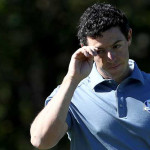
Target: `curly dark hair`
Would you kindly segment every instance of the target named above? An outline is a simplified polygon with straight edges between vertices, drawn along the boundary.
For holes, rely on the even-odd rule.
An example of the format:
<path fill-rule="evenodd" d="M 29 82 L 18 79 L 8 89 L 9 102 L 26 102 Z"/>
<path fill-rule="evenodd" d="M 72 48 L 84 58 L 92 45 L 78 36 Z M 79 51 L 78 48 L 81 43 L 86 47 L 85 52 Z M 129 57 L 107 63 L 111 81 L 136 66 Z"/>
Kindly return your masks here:
<path fill-rule="evenodd" d="M 110 4 L 102 3 L 97 3 L 92 6 L 86 9 L 86 10 L 81 17 L 79 23 L 78 30 L 78 34 L 77 34 L 79 41 L 80 39 L 80 44 L 85 45 L 87 45 L 87 36 L 94 38 L 101 36 L 101 33 L 111 28 L 112 27 L 118 26 L 126 38 L 127 40 L 128 38 L 128 33 L 130 28 L 128 20 L 123 12 L 121 12 L 121 11 Z"/>

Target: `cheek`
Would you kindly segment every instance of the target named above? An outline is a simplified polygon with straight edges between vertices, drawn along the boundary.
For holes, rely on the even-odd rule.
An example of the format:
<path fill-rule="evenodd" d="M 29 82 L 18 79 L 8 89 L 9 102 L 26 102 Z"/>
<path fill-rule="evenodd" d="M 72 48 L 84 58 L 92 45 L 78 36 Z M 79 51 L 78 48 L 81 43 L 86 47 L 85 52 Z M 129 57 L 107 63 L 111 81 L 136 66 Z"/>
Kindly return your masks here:
<path fill-rule="evenodd" d="M 123 58 L 121 59 L 129 59 L 129 54 L 128 49 L 125 49 L 122 53 L 121 57 Z"/>
<path fill-rule="evenodd" d="M 129 58 L 129 53 L 127 45 L 125 46 L 119 51 L 118 52 L 117 56 L 119 56 L 117 57 L 123 60 L 125 60 Z"/>
<path fill-rule="evenodd" d="M 103 67 L 104 63 L 105 63 L 103 58 L 102 58 L 99 56 L 95 56 L 94 59 L 94 61 L 98 67 L 101 67 L 99 68 Z"/>
<path fill-rule="evenodd" d="M 102 62 L 102 58 L 98 55 L 94 57 L 94 61 L 97 62 L 101 63 Z"/>

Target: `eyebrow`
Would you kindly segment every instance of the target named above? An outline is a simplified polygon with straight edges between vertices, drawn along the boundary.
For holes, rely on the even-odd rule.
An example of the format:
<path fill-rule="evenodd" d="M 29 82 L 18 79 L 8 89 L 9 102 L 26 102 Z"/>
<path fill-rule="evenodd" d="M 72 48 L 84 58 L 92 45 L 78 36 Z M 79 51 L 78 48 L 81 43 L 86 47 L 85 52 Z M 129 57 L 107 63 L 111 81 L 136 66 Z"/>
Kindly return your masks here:
<path fill-rule="evenodd" d="M 122 40 L 119 40 L 115 41 L 112 45 L 112 46 L 118 43 L 124 41 Z M 103 47 L 99 46 L 100 47 L 96 47 L 99 49 L 103 49 Z"/>
<path fill-rule="evenodd" d="M 114 45 L 118 43 L 124 41 L 122 40 L 118 40 L 111 45 Z"/>

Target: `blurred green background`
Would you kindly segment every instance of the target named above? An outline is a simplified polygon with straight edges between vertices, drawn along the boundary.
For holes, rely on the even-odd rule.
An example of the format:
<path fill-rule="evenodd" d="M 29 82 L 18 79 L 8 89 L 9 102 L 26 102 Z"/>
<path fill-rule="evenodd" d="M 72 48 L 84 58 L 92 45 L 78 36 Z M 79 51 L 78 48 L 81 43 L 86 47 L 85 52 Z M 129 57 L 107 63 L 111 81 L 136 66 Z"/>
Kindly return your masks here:
<path fill-rule="evenodd" d="M 96 2 L 96 0 L 0 0 L 0 77 L 0 150 L 32 150 L 36 149 L 30 144 L 30 135 L 29 133 L 30 125 L 36 115 L 44 106 L 44 102 L 46 98 L 61 81 L 65 74 L 72 54 L 79 47 L 79 43 L 77 39 L 77 24 L 81 15 L 86 8 Z M 146 72 L 150 72 L 150 27 L 150 0 L 132 0 L 128 1 L 118 0 L 106 0 L 104 1 L 113 4 L 124 11 L 128 17 L 133 30 L 133 36 L 132 45 L 130 48 L 130 57 L 137 61 L 140 68 Z M 66 135 L 53 150 L 69 150 L 69 143 Z M 103 0 L 99 2 L 104 2 Z"/>

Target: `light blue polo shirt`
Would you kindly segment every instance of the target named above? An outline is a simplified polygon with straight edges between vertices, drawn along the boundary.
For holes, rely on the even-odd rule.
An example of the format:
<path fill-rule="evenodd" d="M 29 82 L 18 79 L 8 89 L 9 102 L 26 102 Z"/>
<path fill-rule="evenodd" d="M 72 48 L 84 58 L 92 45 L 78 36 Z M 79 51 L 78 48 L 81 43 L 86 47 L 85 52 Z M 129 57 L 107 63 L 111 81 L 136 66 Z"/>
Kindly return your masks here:
<path fill-rule="evenodd" d="M 68 114 L 66 121 L 69 127 L 68 132 L 69 137 L 71 141 L 71 150 L 150 150 L 150 75 L 140 71 L 137 65 L 133 60 L 129 60 L 129 65 L 132 70 L 132 74 L 118 85 L 114 80 L 103 79 L 96 69 L 95 63 L 93 64 L 93 68 L 89 76 L 80 82 L 73 95 L 69 109 Z M 46 104 L 54 96 L 57 91 L 59 87 L 54 90 L 52 94 L 46 99 Z"/>

